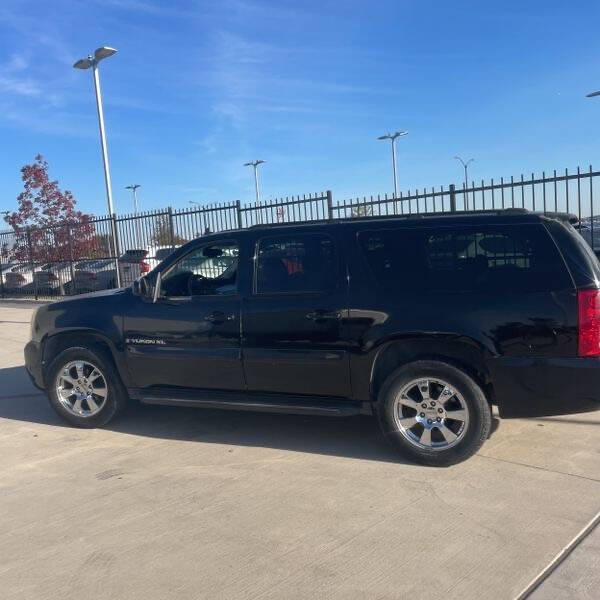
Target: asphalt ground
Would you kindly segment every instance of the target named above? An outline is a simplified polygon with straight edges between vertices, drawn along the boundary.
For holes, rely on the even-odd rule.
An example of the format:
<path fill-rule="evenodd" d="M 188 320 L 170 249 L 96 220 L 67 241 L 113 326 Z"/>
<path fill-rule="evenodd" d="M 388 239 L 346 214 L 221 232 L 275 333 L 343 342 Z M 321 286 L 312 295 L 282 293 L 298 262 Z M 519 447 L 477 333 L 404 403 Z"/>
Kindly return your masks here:
<path fill-rule="evenodd" d="M 600 511 L 600 412 L 534 419 L 494 421 L 494 432 L 478 454 L 466 462 L 443 470 L 410 464 L 384 442 L 372 417 L 355 417 L 342 419 L 135 405 L 106 429 L 82 430 L 65 425 L 51 409 L 44 395 L 31 386 L 23 367 L 23 346 L 28 336 L 32 303 L 0 304 L 0 594 L 3 599 L 129 599 L 395 599 L 399 598 L 444 599 L 516 598 Z M 596 527 L 532 593 L 533 598 L 596 598 L 600 583 L 598 564 L 600 536 Z"/>

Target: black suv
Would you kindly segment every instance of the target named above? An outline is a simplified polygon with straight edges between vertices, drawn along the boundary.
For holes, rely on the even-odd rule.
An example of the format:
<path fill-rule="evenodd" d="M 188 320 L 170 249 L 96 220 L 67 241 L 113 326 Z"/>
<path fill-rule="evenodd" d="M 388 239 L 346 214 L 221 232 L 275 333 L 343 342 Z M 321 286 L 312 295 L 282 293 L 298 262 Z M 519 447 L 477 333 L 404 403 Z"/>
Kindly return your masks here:
<path fill-rule="evenodd" d="M 574 217 L 558 214 L 543 215 L 514 210 L 444 215 L 360 219 L 293 225 L 261 226 L 205 236 L 181 247 L 130 288 L 101 292 L 49 304 L 38 309 L 32 320 L 31 339 L 25 348 L 26 367 L 38 386 L 47 390 L 52 407 L 70 423 L 84 428 L 107 424 L 131 397 L 147 403 L 330 415 L 376 414 L 386 436 L 405 453 L 427 464 L 448 465 L 474 454 L 491 432 L 491 404 L 497 404 L 501 416 L 577 411 L 600 398 L 600 264 L 572 224 Z"/>

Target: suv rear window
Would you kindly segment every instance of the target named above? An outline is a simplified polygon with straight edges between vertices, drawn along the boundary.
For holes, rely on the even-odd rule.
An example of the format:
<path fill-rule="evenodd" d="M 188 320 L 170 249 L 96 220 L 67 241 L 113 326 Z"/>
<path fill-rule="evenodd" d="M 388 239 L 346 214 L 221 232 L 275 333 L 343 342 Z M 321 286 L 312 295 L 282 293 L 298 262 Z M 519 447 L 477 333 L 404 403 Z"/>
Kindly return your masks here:
<path fill-rule="evenodd" d="M 565 266 L 551 238 L 542 225 L 513 225 L 428 229 L 403 229 L 370 231 L 359 234 L 359 243 L 377 282 L 396 291 L 545 291 L 569 288 L 572 284 Z"/>

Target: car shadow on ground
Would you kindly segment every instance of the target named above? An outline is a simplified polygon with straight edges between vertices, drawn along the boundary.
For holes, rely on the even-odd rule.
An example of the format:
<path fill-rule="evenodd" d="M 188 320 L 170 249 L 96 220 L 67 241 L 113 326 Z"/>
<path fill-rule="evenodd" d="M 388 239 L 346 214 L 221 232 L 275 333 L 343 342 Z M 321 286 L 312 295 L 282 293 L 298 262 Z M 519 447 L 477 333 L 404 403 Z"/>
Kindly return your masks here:
<path fill-rule="evenodd" d="M 369 416 L 335 417 L 293 415 L 227 410 L 203 409 L 147 405 L 131 401 L 126 411 L 106 426 L 107 430 L 133 435 L 155 438 L 254 447 L 264 447 L 292 451 L 370 460 L 405 463 L 400 453 L 390 446 L 381 433 L 376 418 Z M 0 418 L 70 428 L 51 408 L 44 394 L 30 385 L 23 367 L 0 368 Z M 498 427 L 499 419 L 493 418 L 492 434 Z"/>

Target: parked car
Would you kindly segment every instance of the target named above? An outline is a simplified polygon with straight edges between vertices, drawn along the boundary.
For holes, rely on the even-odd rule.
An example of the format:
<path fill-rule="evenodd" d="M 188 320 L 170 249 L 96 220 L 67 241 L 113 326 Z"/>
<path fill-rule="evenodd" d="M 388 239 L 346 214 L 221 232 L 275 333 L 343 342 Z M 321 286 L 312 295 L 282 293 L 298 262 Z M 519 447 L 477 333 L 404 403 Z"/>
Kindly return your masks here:
<path fill-rule="evenodd" d="M 3 274 L 5 289 L 14 292 L 20 291 L 27 287 L 33 288 L 33 273 L 41 266 L 38 264 L 31 265 L 26 263 L 19 263 L 6 270 Z"/>
<path fill-rule="evenodd" d="M 36 385 L 47 390 L 51 406 L 67 421 L 82 428 L 107 424 L 132 397 L 145 403 L 323 415 L 374 414 L 389 441 L 407 456 L 430 465 L 450 465 L 473 455 L 490 435 L 493 403 L 502 417 L 571 412 L 600 406 L 600 265 L 572 224 L 574 217 L 560 214 L 541 215 L 518 210 L 446 215 L 355 219 L 324 223 L 266 226 L 208 235 L 184 245 L 130 287 L 61 301 L 39 308 L 32 320 L 32 337 L 25 349 L 25 364 Z"/>
<path fill-rule="evenodd" d="M 64 295 L 69 287 L 72 278 L 71 273 L 71 265 L 70 261 L 59 261 L 57 262 L 44 264 L 34 272 L 33 277 L 34 286 L 40 291 L 44 293 L 57 294 L 59 293 Z"/>
<path fill-rule="evenodd" d="M 150 246 L 147 248 L 146 261 L 148 262 L 151 269 L 155 268 L 157 266 L 171 254 L 175 250 L 170 246 Z"/>
<path fill-rule="evenodd" d="M 146 260 L 148 252 L 147 250 L 139 249 L 131 249 L 125 251 L 119 260 L 119 265 L 121 276 L 121 283 L 122 287 L 130 285 L 141 275 L 148 273 L 150 270 L 150 266 Z"/>
<path fill-rule="evenodd" d="M 75 268 L 74 275 L 74 285 L 76 293 L 89 292 L 115 288 L 117 284 L 115 260 L 111 259 L 97 259 L 79 262 Z M 121 286 L 125 287 L 130 285 L 143 274 L 149 272 L 150 268 L 145 260 L 146 250 L 127 250 L 119 259 Z"/>
<path fill-rule="evenodd" d="M 582 221 L 575 226 L 585 241 L 592 247 L 595 254 L 600 257 L 600 222 L 594 221 L 593 228 L 592 227 L 592 223 L 589 221 Z"/>
<path fill-rule="evenodd" d="M 101 290 L 116 287 L 116 282 L 114 260 L 110 259 L 94 259 L 92 260 L 85 260 L 76 264 L 74 270 L 73 287 L 76 294 Z"/>

